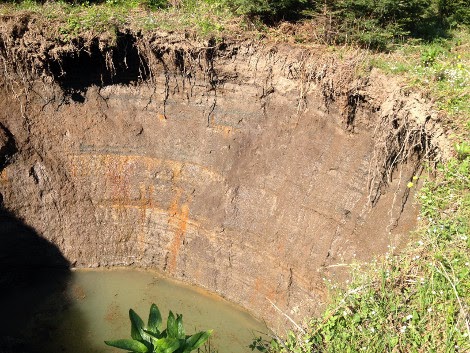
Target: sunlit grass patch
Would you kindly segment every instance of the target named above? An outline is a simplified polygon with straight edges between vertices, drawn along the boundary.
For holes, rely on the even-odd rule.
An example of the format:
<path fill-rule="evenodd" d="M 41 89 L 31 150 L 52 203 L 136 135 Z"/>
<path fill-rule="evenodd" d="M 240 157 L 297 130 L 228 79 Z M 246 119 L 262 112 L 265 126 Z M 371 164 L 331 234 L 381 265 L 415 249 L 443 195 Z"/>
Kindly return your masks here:
<path fill-rule="evenodd" d="M 80 4 L 72 4 L 60 1 L 56 2 L 46 2 L 42 4 L 33 0 L 26 0 L 16 3 L 4 4 L 0 6 L 0 14 L 7 14 L 22 11 L 40 15 L 40 17 L 52 21 L 44 24 L 50 29 L 57 28 L 60 39 L 67 41 L 76 38 L 81 35 L 93 33 L 97 35 L 105 33 L 113 34 L 117 29 L 131 28 L 141 31 L 156 30 L 177 31 L 181 32 L 188 31 L 198 36 L 205 36 L 218 35 L 227 28 L 231 29 L 235 28 L 240 20 L 231 15 L 229 11 L 218 2 L 207 0 L 184 0 L 177 6 L 172 6 L 168 1 L 146 0 L 108 0 L 101 3 L 94 3 L 84 2 Z"/>
<path fill-rule="evenodd" d="M 420 226 L 413 236 L 409 247 L 397 255 L 392 247 L 387 255 L 368 264 L 352 264 L 352 283 L 344 290 L 332 290 L 332 301 L 322 316 L 311 320 L 305 333 L 290 333 L 286 339 L 274 344 L 275 348 L 259 345 L 262 350 L 293 352 L 458 352 L 470 352 L 470 160 L 470 156 L 462 160 L 452 160 L 440 166 L 436 177 L 425 177 L 424 185 L 419 193 L 421 207 Z"/>
<path fill-rule="evenodd" d="M 370 61 L 370 66 L 377 67 L 388 74 L 400 75 L 404 77 L 410 88 L 418 89 L 423 92 L 427 93 L 429 99 L 435 101 L 435 107 L 445 112 L 446 125 L 454 130 L 464 138 L 468 138 L 470 128 L 468 116 L 470 115 L 470 52 L 469 48 L 470 38 L 470 32 L 463 28 L 453 32 L 453 37 L 445 40 L 440 39 L 430 43 L 424 43 L 404 44 L 391 53 L 372 55 Z"/>

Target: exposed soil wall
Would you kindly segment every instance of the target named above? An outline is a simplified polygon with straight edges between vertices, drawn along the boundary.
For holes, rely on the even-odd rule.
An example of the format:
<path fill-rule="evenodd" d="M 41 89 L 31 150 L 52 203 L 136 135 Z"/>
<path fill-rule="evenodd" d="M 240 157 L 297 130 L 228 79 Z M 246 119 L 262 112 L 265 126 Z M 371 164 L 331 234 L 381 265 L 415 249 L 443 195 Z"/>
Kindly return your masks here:
<path fill-rule="evenodd" d="M 322 278 L 354 258 L 367 259 L 405 241 L 415 222 L 416 212 L 407 182 L 419 172 L 422 158 L 440 158 L 438 146 L 442 133 L 430 108 L 419 96 L 402 91 L 397 83 L 373 71 L 370 77 L 356 80 L 353 69 L 361 63 L 360 53 L 339 61 L 319 48 L 305 48 L 243 40 L 197 41 L 178 34 L 119 32 L 116 38 L 85 38 L 66 44 L 44 35 L 32 17 L 27 17 L 0 19 L 0 61 L 2 73 L 0 90 L 1 156 L 0 192 L 3 198 L 3 207 L 55 244 L 75 267 L 135 265 L 156 268 L 173 277 L 203 286 L 243 305 L 274 327 L 284 320 L 270 302 L 297 320 L 317 311 L 325 296 Z"/>

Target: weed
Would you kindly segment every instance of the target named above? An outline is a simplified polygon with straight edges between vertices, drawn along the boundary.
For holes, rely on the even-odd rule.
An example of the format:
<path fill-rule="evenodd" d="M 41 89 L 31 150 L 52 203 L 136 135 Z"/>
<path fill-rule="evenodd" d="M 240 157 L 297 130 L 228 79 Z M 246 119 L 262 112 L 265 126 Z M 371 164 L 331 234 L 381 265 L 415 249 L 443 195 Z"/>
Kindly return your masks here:
<path fill-rule="evenodd" d="M 464 160 L 469 157 L 470 157 L 470 144 L 464 141 L 456 144 L 455 147 L 457 154 L 457 158 L 460 160 Z"/>
<path fill-rule="evenodd" d="M 438 46 L 430 46 L 423 51 L 421 55 L 421 61 L 422 65 L 427 66 L 429 66 L 435 63 L 437 56 L 442 52 L 442 48 Z"/>
<path fill-rule="evenodd" d="M 154 352 L 159 353 L 163 352 L 168 353 L 188 353 L 197 349 L 205 343 L 212 334 L 212 330 L 204 331 L 191 335 L 186 335 L 183 325 L 182 315 L 177 314 L 176 317 L 170 310 L 166 328 L 162 330 L 162 316 L 157 306 L 152 304 L 150 310 L 147 327 L 145 326 L 142 319 L 131 309 L 129 311 L 129 316 L 131 323 L 131 335 L 132 339 L 124 339 L 109 341 L 105 341 L 105 344 L 111 346 L 130 351 L 140 353 L 150 353 Z"/>

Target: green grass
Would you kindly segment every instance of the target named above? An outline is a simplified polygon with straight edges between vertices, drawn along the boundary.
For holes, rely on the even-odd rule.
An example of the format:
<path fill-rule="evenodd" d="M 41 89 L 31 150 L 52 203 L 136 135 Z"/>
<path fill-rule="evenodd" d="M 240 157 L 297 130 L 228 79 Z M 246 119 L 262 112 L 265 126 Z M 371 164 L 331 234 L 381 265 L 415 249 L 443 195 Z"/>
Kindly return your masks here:
<path fill-rule="evenodd" d="M 387 255 L 368 264 L 352 264 L 352 283 L 344 290 L 331 289 L 331 302 L 322 317 L 313 319 L 309 322 L 305 333 L 289 333 L 285 340 L 268 344 L 259 341 L 252 347 L 261 351 L 288 352 L 408 352 L 470 352 L 470 346 L 470 183 L 470 156 L 462 160 L 454 159 L 439 167 L 437 177 L 425 177 L 424 184 L 419 193 L 421 207 L 420 226 L 412 236 L 413 240 L 405 250 L 396 255 L 393 248 Z"/>
<path fill-rule="evenodd" d="M 109 34 L 114 35 L 116 30 L 129 28 L 146 31 L 158 29 L 169 31 L 188 31 L 202 37 L 217 36 L 228 27 L 234 27 L 234 18 L 226 9 L 216 2 L 208 0 L 185 0 L 181 6 L 154 6 L 155 0 L 108 0 L 100 4 L 88 3 L 77 5 L 70 4 L 63 1 L 41 3 L 31 0 L 25 0 L 17 3 L 7 3 L 0 6 L 0 14 L 8 14 L 22 11 L 37 14 L 40 18 L 49 21 L 45 25 L 49 31 L 57 29 L 57 37 L 63 41 L 70 41 L 82 35 L 96 35 Z M 238 20 L 235 19 L 235 27 Z"/>
<path fill-rule="evenodd" d="M 370 66 L 379 68 L 388 74 L 399 75 L 405 79 L 409 87 L 425 93 L 427 97 L 435 102 L 435 108 L 444 112 L 445 123 L 449 129 L 454 130 L 458 136 L 457 142 L 467 139 L 470 129 L 469 117 L 470 113 L 470 31 L 464 28 L 452 32 L 452 38 L 436 40 L 430 43 L 424 43 L 404 44 L 391 53 L 373 55 L 370 61 Z"/>

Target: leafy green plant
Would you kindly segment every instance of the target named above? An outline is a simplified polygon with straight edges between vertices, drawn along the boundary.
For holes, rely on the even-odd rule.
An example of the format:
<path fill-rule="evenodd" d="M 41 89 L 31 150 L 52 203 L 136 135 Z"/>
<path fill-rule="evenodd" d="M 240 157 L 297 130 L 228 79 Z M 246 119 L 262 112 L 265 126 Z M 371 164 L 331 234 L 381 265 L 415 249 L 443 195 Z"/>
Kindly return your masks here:
<path fill-rule="evenodd" d="M 438 56 L 442 51 L 441 47 L 433 46 L 428 47 L 430 48 L 426 48 L 426 50 L 422 52 L 421 57 L 421 61 L 424 66 L 429 66 L 433 64 Z"/>
<path fill-rule="evenodd" d="M 141 2 L 149 7 L 149 8 L 154 10 L 164 8 L 169 6 L 169 2 L 166 0 L 144 0 Z"/>
<path fill-rule="evenodd" d="M 457 156 L 459 160 L 463 160 L 470 156 L 470 144 L 464 141 L 464 142 L 455 144 L 455 148 L 457 153 Z"/>
<path fill-rule="evenodd" d="M 131 323 L 131 339 L 122 339 L 109 341 L 105 341 L 106 345 L 115 347 L 137 353 L 186 353 L 197 349 L 205 343 L 212 334 L 212 330 L 202 331 L 192 335 L 186 335 L 183 325 L 182 314 L 174 315 L 170 310 L 167 322 L 166 329 L 162 330 L 162 316 L 157 306 L 152 304 L 150 310 L 147 326 L 144 326 L 143 321 L 135 311 L 131 309 L 129 311 L 129 316 Z"/>

